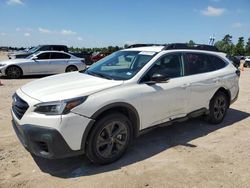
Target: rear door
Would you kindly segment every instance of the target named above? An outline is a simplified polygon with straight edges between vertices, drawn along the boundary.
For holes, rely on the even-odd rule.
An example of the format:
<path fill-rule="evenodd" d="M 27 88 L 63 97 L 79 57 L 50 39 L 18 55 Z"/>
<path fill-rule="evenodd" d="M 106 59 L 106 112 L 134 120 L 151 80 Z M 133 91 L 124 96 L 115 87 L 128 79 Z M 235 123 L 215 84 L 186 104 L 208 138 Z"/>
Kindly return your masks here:
<path fill-rule="evenodd" d="M 71 56 L 67 54 L 59 52 L 52 52 L 51 54 L 51 58 L 50 63 L 51 71 L 54 73 L 61 73 L 65 72 L 65 71 L 67 67 L 69 59 L 70 61 Z"/>
<path fill-rule="evenodd" d="M 187 52 L 184 54 L 185 74 L 185 78 L 191 83 L 189 88 L 190 92 L 190 97 L 188 107 L 190 112 L 206 107 L 208 107 L 210 100 L 214 94 L 221 85 L 221 81 L 223 80 L 222 76 L 224 75 L 223 71 L 218 70 L 225 67 L 226 63 L 222 60 L 215 56 L 210 54 L 194 52 Z"/>

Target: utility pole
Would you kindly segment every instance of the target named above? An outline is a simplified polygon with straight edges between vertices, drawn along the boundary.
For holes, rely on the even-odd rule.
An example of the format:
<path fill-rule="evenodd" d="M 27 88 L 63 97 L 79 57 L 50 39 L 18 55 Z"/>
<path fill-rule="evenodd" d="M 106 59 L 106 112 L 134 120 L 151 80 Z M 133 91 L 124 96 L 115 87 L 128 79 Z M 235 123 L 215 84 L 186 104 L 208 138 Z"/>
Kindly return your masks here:
<path fill-rule="evenodd" d="M 213 35 L 214 36 L 210 36 L 209 45 L 212 45 L 213 47 L 215 40 L 215 36 Z"/>

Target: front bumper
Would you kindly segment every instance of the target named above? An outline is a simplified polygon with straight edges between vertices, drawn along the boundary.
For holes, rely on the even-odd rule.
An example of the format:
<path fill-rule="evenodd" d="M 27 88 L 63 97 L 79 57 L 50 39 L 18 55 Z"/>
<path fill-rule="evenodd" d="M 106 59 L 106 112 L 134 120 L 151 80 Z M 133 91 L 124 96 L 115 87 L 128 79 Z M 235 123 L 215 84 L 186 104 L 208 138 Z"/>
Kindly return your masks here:
<path fill-rule="evenodd" d="M 47 127 L 43 127 L 34 125 L 30 125 L 26 124 L 21 126 L 19 125 L 13 119 L 12 124 L 14 129 L 19 139 L 22 144 L 29 152 L 41 157 L 52 159 L 58 158 L 62 158 L 83 154 L 84 152 L 84 148 L 81 149 L 76 151 L 71 149 L 61 134 L 55 129 Z"/>

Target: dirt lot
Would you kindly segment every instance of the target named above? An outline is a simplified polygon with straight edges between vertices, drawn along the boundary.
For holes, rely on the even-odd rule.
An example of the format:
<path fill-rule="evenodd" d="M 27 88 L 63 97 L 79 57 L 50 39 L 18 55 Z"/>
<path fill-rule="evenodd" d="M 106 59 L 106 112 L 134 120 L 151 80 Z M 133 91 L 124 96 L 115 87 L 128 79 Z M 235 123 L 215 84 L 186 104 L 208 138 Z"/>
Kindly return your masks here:
<path fill-rule="evenodd" d="M 110 165 L 104 166 L 99 166 L 93 165 L 83 156 L 60 160 L 47 160 L 31 156 L 23 147 L 19 142 L 12 128 L 10 111 L 11 105 L 11 96 L 18 87 L 37 78 L 26 78 L 18 80 L 9 80 L 4 78 L 0 78 L 3 82 L 5 86 L 0 86 L 0 187 L 48 187 L 147 187 L 250 187 L 250 87 L 250 70 L 245 70 L 240 79 L 240 93 L 238 101 L 231 106 L 224 123 L 214 126 L 197 119 L 168 127 L 159 128 L 137 139 L 122 159 Z M 6 58 L 5 54 L 0 53 L 1 58 Z"/>

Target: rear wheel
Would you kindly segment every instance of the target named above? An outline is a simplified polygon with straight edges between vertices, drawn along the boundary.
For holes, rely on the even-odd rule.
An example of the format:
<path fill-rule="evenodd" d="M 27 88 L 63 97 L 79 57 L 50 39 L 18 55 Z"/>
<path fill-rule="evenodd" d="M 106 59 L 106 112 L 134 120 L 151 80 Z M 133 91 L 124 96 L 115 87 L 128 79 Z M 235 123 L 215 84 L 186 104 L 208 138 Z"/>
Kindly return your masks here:
<path fill-rule="evenodd" d="M 78 68 L 75 66 L 72 65 L 67 67 L 65 72 L 69 72 L 78 71 Z"/>
<path fill-rule="evenodd" d="M 229 104 L 228 99 L 225 93 L 220 91 L 218 92 L 217 92 L 211 100 L 210 102 L 209 109 L 210 112 L 209 113 L 207 116 L 207 119 L 210 123 L 217 124 L 221 123 L 225 117 L 226 114 L 229 107 Z"/>
<path fill-rule="evenodd" d="M 86 153 L 89 160 L 94 163 L 103 164 L 107 164 L 117 160 L 123 155 L 127 148 L 130 142 L 131 138 L 131 123 L 129 119 L 124 115 L 119 113 L 108 115 L 97 121 L 97 122 L 94 128 L 91 132 L 88 141 Z"/>
<path fill-rule="evenodd" d="M 22 76 L 22 72 L 21 68 L 20 68 L 16 66 L 11 66 L 7 68 L 6 73 L 7 77 L 12 79 L 16 79 L 21 77 Z"/>

